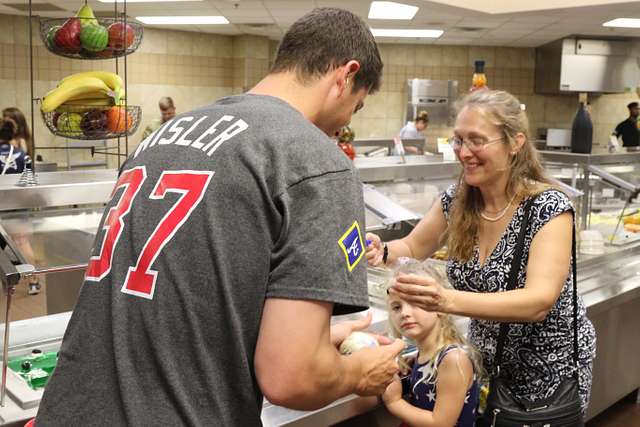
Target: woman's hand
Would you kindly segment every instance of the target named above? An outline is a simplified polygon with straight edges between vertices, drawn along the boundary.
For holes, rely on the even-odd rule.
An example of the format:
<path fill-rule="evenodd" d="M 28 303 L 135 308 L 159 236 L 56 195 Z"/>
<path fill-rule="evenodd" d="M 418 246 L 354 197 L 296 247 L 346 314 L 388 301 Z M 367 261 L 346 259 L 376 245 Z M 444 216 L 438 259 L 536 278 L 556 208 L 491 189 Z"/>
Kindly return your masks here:
<path fill-rule="evenodd" d="M 372 266 L 378 266 L 383 264 L 382 260 L 383 256 L 383 245 L 380 237 L 375 234 L 371 233 L 366 233 L 366 240 L 371 242 L 366 246 L 366 256 L 368 264 Z"/>
<path fill-rule="evenodd" d="M 426 275 L 406 274 L 399 274 L 389 291 L 389 293 L 398 297 L 425 310 L 446 313 L 452 312 L 452 294 L 453 290 L 445 288 L 434 279 Z"/>
<path fill-rule="evenodd" d="M 332 325 L 330 331 L 331 342 L 337 349 L 341 344 L 352 332 L 364 330 L 371 324 L 372 318 L 371 312 L 369 311 L 366 316 L 356 320 L 347 321 Z M 384 345 L 391 344 L 393 340 L 385 336 L 369 333 L 378 340 L 379 344 Z"/>
<path fill-rule="evenodd" d="M 400 379 L 396 374 L 393 380 L 387 387 L 385 391 L 382 395 L 382 399 L 385 405 L 388 406 L 401 399 L 402 399 L 402 384 Z"/>

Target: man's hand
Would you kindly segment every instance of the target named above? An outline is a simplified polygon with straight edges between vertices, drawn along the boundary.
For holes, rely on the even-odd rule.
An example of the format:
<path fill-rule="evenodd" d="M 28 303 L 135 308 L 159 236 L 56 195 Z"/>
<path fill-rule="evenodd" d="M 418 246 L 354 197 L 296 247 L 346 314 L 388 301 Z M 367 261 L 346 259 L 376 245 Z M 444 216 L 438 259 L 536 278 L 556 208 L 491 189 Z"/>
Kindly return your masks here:
<path fill-rule="evenodd" d="M 399 367 L 396 361 L 397 357 L 405 347 L 405 343 L 401 339 L 396 339 L 393 343 L 375 348 L 366 348 L 344 357 L 357 358 L 361 368 L 361 377 L 356 387 L 355 393 L 362 396 L 375 395 L 379 395 L 383 393 L 387 387 L 393 380 L 394 376 L 399 372 Z"/>

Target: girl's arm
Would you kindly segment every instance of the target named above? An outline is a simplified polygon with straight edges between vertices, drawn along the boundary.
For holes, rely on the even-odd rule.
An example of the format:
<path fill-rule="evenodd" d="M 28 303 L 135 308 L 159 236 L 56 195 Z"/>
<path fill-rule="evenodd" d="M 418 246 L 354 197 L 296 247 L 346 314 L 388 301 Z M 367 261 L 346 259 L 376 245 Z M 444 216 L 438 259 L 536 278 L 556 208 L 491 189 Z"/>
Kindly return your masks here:
<path fill-rule="evenodd" d="M 524 288 L 506 292 L 484 293 L 460 291 L 444 288 L 432 279 L 427 277 L 414 275 L 399 275 L 390 291 L 428 311 L 437 311 L 467 316 L 471 318 L 507 322 L 539 322 L 545 319 L 546 315 L 556 302 L 564 285 L 570 270 L 572 235 L 572 214 L 567 212 L 554 218 L 541 228 L 532 241 L 526 270 L 527 274 Z"/>
<path fill-rule="evenodd" d="M 470 360 L 463 350 L 456 349 L 448 352 L 438 367 L 438 375 L 436 387 L 437 400 L 433 411 L 422 409 L 411 405 L 403 399 L 399 398 L 394 400 L 383 397 L 386 406 L 390 413 L 411 426 L 418 427 L 454 427 L 463 409 L 466 393 L 473 380 L 473 368 Z"/>
<path fill-rule="evenodd" d="M 442 238 L 446 231 L 447 227 L 447 222 L 444 215 L 441 201 L 438 199 L 414 229 L 404 238 L 388 242 L 388 252 L 387 265 L 392 265 L 399 257 L 407 257 L 422 260 L 430 256 L 443 245 Z M 374 266 L 382 265 L 383 250 L 382 243 L 379 237 L 373 233 L 368 233 L 366 238 L 372 242 L 367 248 L 367 261 Z"/>

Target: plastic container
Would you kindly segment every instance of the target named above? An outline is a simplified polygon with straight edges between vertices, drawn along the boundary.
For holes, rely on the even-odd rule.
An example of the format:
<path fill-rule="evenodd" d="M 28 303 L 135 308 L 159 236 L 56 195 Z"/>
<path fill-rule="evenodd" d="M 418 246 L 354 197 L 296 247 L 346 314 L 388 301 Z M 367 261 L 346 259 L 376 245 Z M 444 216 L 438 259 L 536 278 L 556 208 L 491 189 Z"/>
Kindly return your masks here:
<path fill-rule="evenodd" d="M 476 60 L 474 63 L 474 73 L 472 79 L 472 84 L 469 91 L 473 91 L 481 89 L 487 89 L 487 78 L 484 70 L 485 64 L 485 60 Z"/>

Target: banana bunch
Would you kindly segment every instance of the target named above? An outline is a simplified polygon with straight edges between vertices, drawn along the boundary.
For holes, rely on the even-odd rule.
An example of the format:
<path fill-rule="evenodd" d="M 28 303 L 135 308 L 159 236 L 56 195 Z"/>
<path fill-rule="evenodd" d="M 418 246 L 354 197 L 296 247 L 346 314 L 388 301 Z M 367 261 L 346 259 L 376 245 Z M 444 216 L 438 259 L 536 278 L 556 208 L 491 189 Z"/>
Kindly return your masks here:
<path fill-rule="evenodd" d="M 42 101 L 41 110 L 46 113 L 53 111 L 64 105 L 74 106 L 76 105 L 99 106 L 104 106 L 121 105 L 125 97 L 125 93 L 123 81 L 117 74 L 104 71 L 89 71 L 71 75 L 61 80 L 56 88 L 47 93 Z"/>

